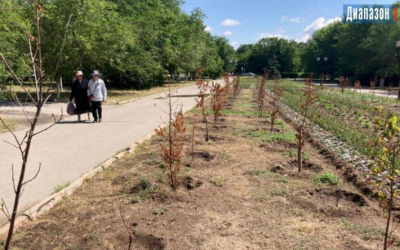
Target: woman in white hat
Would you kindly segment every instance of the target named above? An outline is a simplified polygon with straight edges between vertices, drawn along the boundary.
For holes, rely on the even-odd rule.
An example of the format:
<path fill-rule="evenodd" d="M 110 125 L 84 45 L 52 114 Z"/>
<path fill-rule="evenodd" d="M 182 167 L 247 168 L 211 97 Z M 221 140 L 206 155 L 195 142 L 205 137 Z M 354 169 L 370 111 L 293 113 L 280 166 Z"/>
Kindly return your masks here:
<path fill-rule="evenodd" d="M 102 103 L 106 103 L 107 94 L 107 90 L 104 81 L 100 79 L 98 71 L 95 70 L 92 74 L 93 78 L 89 81 L 88 94 L 90 101 L 91 99 L 92 112 L 94 120 L 93 122 L 102 122 Z"/>
<path fill-rule="evenodd" d="M 90 103 L 87 97 L 88 84 L 87 80 L 83 78 L 83 74 L 82 71 L 77 71 L 76 74 L 77 79 L 74 82 L 71 89 L 71 93 L 69 101 L 72 102 L 73 99 L 75 99 L 76 109 L 75 114 L 77 114 L 78 118 L 77 122 L 81 122 L 81 114 L 87 113 L 88 115 L 88 119 L 90 122 L 90 112 L 91 110 Z"/>

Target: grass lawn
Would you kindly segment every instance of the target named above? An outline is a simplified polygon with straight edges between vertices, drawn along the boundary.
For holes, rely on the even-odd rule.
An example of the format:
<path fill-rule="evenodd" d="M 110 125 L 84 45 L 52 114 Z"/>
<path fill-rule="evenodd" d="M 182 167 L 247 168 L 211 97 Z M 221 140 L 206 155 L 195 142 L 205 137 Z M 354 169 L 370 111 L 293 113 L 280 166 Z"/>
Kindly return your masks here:
<path fill-rule="evenodd" d="M 126 101 L 131 99 L 144 97 L 150 95 L 167 91 L 169 84 L 165 84 L 165 85 L 144 90 L 124 90 L 108 89 L 108 93 L 107 104 L 116 104 L 119 102 Z M 61 93 L 59 102 L 68 102 L 70 95 L 70 88 L 64 86 L 64 91 Z M 14 89 L 21 100 L 25 100 L 27 98 L 27 94 L 21 89 L 23 88 L 14 84 Z M 181 88 L 190 86 L 196 83 L 193 81 L 183 82 L 171 84 L 172 88 Z M 35 95 L 35 89 L 32 85 L 27 87 L 31 95 Z M 53 93 L 51 98 L 53 99 L 56 98 L 56 93 Z"/>
<path fill-rule="evenodd" d="M 361 94 L 347 89 L 343 94 L 338 88 L 331 88 L 325 87 L 321 90 L 318 85 L 314 85 L 317 89 L 318 99 L 312 105 L 308 115 L 317 115 L 321 117 L 316 120 L 317 124 L 336 135 L 342 140 L 357 148 L 361 152 L 365 154 L 367 153 L 366 143 L 371 140 L 374 134 L 373 127 L 374 112 L 375 108 L 381 106 L 385 107 L 386 111 L 395 114 L 400 115 L 399 108 L 400 106 L 396 99 L 377 96 L 370 94 Z M 291 81 L 283 81 L 279 83 L 284 89 L 282 101 L 292 109 L 299 112 L 303 101 L 304 91 L 306 87 L 304 83 L 300 83 Z M 268 89 L 272 90 L 274 85 L 274 81 L 268 81 L 266 85 Z M 251 80 L 256 83 L 255 79 Z"/>

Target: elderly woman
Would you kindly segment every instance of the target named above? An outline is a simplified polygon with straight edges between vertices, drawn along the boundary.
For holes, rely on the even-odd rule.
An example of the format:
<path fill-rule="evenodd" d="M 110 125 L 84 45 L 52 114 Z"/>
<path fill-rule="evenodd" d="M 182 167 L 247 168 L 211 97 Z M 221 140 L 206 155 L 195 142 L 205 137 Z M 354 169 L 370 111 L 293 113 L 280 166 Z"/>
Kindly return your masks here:
<path fill-rule="evenodd" d="M 88 94 L 90 101 L 91 99 L 92 112 L 94 120 L 94 123 L 98 122 L 102 122 L 102 103 L 106 103 L 107 94 L 107 90 L 104 82 L 99 76 L 99 72 L 95 70 L 92 74 L 93 78 L 89 81 Z"/>
<path fill-rule="evenodd" d="M 91 108 L 90 103 L 87 96 L 88 86 L 88 81 L 85 79 L 83 79 L 83 75 L 82 71 L 77 71 L 76 74 L 77 79 L 74 82 L 71 89 L 71 93 L 69 101 L 72 102 L 73 98 L 74 100 L 75 98 L 76 110 L 75 114 L 77 114 L 78 118 L 77 122 L 81 122 L 81 114 L 87 113 L 88 115 L 88 119 L 90 122 L 90 114 Z"/>

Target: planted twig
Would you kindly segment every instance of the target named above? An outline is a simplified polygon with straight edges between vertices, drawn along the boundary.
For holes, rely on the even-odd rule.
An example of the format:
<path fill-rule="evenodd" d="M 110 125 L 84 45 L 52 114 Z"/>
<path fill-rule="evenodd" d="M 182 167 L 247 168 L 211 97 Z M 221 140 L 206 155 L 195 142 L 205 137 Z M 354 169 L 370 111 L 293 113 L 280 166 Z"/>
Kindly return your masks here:
<path fill-rule="evenodd" d="M 132 249 L 132 245 L 133 241 L 136 237 L 135 238 L 135 233 L 131 224 L 126 221 L 124 217 L 123 210 L 123 203 L 117 198 L 116 200 L 118 205 L 119 215 L 122 222 L 125 230 L 129 238 L 129 241 L 128 250 L 130 250 Z"/>
<path fill-rule="evenodd" d="M 388 102 L 390 95 L 393 89 L 393 84 L 394 83 L 390 82 L 388 88 L 388 92 L 386 100 L 386 102 Z"/>
<path fill-rule="evenodd" d="M 239 89 L 240 83 L 240 77 L 237 77 L 234 83 L 233 87 L 233 91 L 234 97 L 237 97 L 238 93 L 239 95 L 240 87 Z"/>
<path fill-rule="evenodd" d="M 324 73 L 321 73 L 320 76 L 320 89 L 323 90 L 324 78 L 325 77 Z"/>
<path fill-rule="evenodd" d="M 272 100 L 272 106 L 269 111 L 270 116 L 271 120 L 270 121 L 271 123 L 270 132 L 273 132 L 275 121 L 279 112 L 279 107 L 277 104 L 280 100 L 282 96 L 283 92 L 283 88 L 278 86 L 278 84 L 276 81 L 273 91 L 268 94 L 268 95 Z"/>
<path fill-rule="evenodd" d="M 318 96 L 315 92 L 314 85 L 312 78 L 312 74 L 310 74 L 310 78 L 306 79 L 306 84 L 308 87 L 304 92 L 305 99 L 301 107 L 301 114 L 303 117 L 297 130 L 298 133 L 297 133 L 296 137 L 298 141 L 298 171 L 301 172 L 302 170 L 302 151 L 305 145 L 304 132 L 305 127 L 306 129 L 307 122 L 307 118 L 309 123 L 314 123 L 315 121 L 318 117 L 311 117 L 308 113 L 310 105 L 318 98 Z"/>
<path fill-rule="evenodd" d="M 372 102 L 374 102 L 375 90 L 375 88 L 377 80 L 377 76 L 375 76 L 372 80 L 371 78 L 370 85 L 370 89 L 372 92 L 372 96 L 373 94 L 372 98 Z"/>
<path fill-rule="evenodd" d="M 40 33 L 40 20 L 43 14 L 43 11 L 37 0 L 35 2 L 35 17 L 36 37 L 29 34 L 27 38 L 29 49 L 31 68 L 33 72 L 34 83 L 36 91 L 36 97 L 32 96 L 24 85 L 21 79 L 19 79 L 2 53 L 0 53 L 0 57 L 3 61 L 10 75 L 16 83 L 20 85 L 27 96 L 32 102 L 36 108 L 35 116 L 31 119 L 26 113 L 22 104 L 15 93 L 13 94 L 15 102 L 18 104 L 25 115 L 30 125 L 30 127 L 21 141 L 0 116 L 0 120 L 11 134 L 14 137 L 15 143 L 14 147 L 20 151 L 22 162 L 21 169 L 18 181 L 16 185 L 14 179 L 14 168 L 13 170 L 12 177 L 15 195 L 12 213 L 11 216 L 3 200 L 2 201 L 2 212 L 7 211 L 10 224 L 8 233 L 4 249 L 9 250 L 10 248 L 12 238 L 20 200 L 22 194 L 25 186 L 36 178 L 40 171 L 40 164 L 36 175 L 28 181 L 25 180 L 25 176 L 31 147 L 34 136 L 39 134 L 49 129 L 62 119 L 62 112 L 59 120 L 54 117 L 54 124 L 43 130 L 35 133 L 36 126 L 43 107 L 51 96 L 50 89 L 44 94 L 44 76 L 41 38 Z M 63 39 L 58 58 L 54 72 L 50 75 L 54 77 L 50 81 L 56 76 L 59 63 L 62 57 L 62 52 L 64 47 L 70 21 L 72 16 L 70 16 L 66 25 Z M 32 42 L 36 42 L 35 48 L 32 46 Z"/>
<path fill-rule="evenodd" d="M 200 68 L 198 68 L 196 80 L 196 84 L 198 88 L 199 92 L 198 93 L 198 98 L 196 98 L 197 105 L 195 106 L 198 108 L 200 108 L 203 116 L 203 121 L 206 125 L 206 137 L 205 139 L 208 143 L 209 139 L 209 134 L 207 117 L 205 105 L 205 97 L 206 93 L 209 89 L 209 87 L 208 82 L 204 82 L 203 78 L 202 77 L 202 69 Z"/>
<path fill-rule="evenodd" d="M 386 228 L 384 238 L 384 250 L 388 249 L 391 243 L 389 227 L 391 222 L 391 213 L 393 209 L 394 201 L 398 194 L 399 188 L 398 182 L 400 178 L 400 173 L 398 169 L 399 164 L 398 159 L 400 151 L 400 143 L 398 139 L 400 135 L 400 128 L 398 125 L 398 117 L 391 114 L 387 114 L 381 106 L 375 110 L 376 114 L 376 118 L 374 124 L 376 134 L 376 138 L 369 143 L 369 155 L 372 161 L 369 166 L 371 173 L 374 177 L 376 191 L 379 197 L 380 206 L 384 208 L 387 212 Z"/>
<path fill-rule="evenodd" d="M 346 79 L 342 76 L 340 76 L 339 80 L 340 92 L 342 93 L 342 97 L 345 91 L 345 87 L 346 88 L 348 83 L 347 80 L 348 79 Z"/>
<path fill-rule="evenodd" d="M 356 80 L 354 85 L 354 89 L 353 96 L 354 98 L 354 95 L 357 91 L 358 89 L 361 95 L 361 84 L 359 80 Z"/>

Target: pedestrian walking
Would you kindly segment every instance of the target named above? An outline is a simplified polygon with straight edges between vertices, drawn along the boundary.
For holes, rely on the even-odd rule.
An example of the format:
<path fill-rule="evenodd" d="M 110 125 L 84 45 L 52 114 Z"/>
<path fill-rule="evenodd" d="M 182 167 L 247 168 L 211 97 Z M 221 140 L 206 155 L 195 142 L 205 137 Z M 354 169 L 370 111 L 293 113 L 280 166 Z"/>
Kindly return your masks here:
<path fill-rule="evenodd" d="M 98 71 L 94 71 L 92 74 L 92 78 L 89 82 L 88 95 L 89 99 L 91 102 L 93 118 L 94 118 L 94 123 L 98 122 L 102 122 L 102 103 L 106 103 L 107 93 L 106 87 L 104 82 L 100 77 Z"/>
<path fill-rule="evenodd" d="M 83 78 L 83 74 L 82 71 L 77 71 L 76 74 L 76 79 L 73 83 L 69 100 L 72 104 L 72 100 L 75 99 L 76 109 L 75 108 L 75 113 L 78 117 L 78 118 L 77 122 L 81 122 L 81 114 L 87 113 L 88 115 L 88 119 L 90 122 L 90 114 L 91 110 L 90 103 L 87 97 L 88 86 L 88 82 L 87 80 Z"/>

